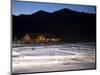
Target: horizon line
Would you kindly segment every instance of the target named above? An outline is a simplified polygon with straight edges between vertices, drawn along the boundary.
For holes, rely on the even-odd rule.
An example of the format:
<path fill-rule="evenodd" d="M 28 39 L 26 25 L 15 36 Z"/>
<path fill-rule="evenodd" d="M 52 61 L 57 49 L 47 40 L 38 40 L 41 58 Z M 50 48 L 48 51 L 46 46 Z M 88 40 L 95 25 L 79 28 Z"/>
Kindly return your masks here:
<path fill-rule="evenodd" d="M 26 15 L 31 15 L 36 13 L 40 11 L 43 11 L 49 13 L 53 13 L 57 11 L 63 10 L 64 9 L 72 11 L 79 13 L 83 13 L 90 14 L 95 14 L 97 13 L 92 13 L 82 12 L 74 10 L 67 8 L 61 8 L 63 9 L 59 9 L 52 12 L 44 10 L 41 10 L 41 9 L 35 12 L 28 14 L 23 14 L 25 13 L 21 14 L 18 15 L 13 13 L 11 14 L 15 16 Z"/>

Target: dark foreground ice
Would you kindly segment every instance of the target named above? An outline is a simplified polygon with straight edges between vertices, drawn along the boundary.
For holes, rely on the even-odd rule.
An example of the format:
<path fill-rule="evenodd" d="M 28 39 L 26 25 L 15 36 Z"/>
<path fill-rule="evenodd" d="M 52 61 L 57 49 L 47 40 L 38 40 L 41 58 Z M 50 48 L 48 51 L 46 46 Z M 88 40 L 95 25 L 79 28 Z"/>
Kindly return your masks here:
<path fill-rule="evenodd" d="M 57 44 L 53 45 L 36 45 L 38 46 L 33 45 L 14 47 L 12 47 L 12 73 L 27 73 L 44 72 L 53 71 L 74 70 L 78 70 L 91 69 L 95 69 L 96 67 L 95 55 L 96 53 L 95 46 L 94 44 L 90 44 L 82 43 L 84 44 L 80 43 L 82 44 L 63 44 L 55 45 Z"/>

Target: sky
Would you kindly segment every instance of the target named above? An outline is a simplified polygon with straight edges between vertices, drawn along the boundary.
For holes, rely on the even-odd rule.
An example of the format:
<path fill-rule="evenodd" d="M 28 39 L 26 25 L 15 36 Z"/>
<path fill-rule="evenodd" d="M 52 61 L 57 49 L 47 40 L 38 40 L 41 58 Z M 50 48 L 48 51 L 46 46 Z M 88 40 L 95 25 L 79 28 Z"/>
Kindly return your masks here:
<path fill-rule="evenodd" d="M 51 12 L 51 13 L 55 11 L 60 10 L 64 8 L 66 8 L 80 12 L 91 13 L 95 14 L 96 12 L 96 7 L 94 6 L 85 5 L 81 5 L 67 4 L 63 4 L 51 3 L 47 3 L 33 2 L 24 2 L 20 1 L 22 2 L 18 1 L 13 1 L 12 4 L 12 14 L 15 15 L 19 15 L 24 14 L 29 15 L 34 13 L 40 10 L 47 11 L 47 12 Z"/>

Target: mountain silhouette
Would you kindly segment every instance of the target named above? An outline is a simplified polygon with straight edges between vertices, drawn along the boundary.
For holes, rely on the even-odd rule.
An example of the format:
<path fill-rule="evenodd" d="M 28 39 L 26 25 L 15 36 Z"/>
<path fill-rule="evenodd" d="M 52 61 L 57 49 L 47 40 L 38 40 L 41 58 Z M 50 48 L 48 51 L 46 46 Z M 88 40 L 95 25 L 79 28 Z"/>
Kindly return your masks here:
<path fill-rule="evenodd" d="M 49 12 L 41 10 L 38 11 L 33 14 L 39 14 L 37 13 L 41 14 L 39 13 L 44 14 L 48 14 Z"/>
<path fill-rule="evenodd" d="M 21 37 L 26 33 L 31 33 L 35 34 L 40 33 L 45 33 L 50 34 L 52 33 L 58 36 L 59 38 L 60 36 L 63 40 L 71 42 L 76 41 L 80 41 L 78 42 L 85 41 L 95 41 L 96 37 L 96 14 L 91 14 L 87 13 L 79 12 L 64 8 L 64 9 L 59 10 L 51 13 L 50 12 L 42 11 L 44 10 L 37 11 L 37 12 L 30 15 L 20 15 L 18 16 L 12 15 L 13 32 L 13 37 L 18 36 L 16 37 Z"/>

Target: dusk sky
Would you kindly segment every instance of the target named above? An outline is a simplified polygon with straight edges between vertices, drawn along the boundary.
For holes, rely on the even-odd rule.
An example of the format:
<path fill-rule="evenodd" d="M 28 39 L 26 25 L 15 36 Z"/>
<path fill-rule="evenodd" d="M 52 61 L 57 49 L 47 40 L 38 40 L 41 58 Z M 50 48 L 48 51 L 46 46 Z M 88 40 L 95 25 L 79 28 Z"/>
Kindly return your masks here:
<path fill-rule="evenodd" d="M 12 14 L 15 15 L 28 14 L 26 15 L 34 13 L 40 10 L 43 10 L 49 12 L 53 12 L 61 9 L 66 8 L 80 12 L 91 13 L 96 13 L 96 7 L 94 6 L 85 6 L 87 5 L 83 6 L 85 5 L 80 5 L 66 4 L 60 4 L 50 3 L 46 3 L 32 2 L 24 2 L 16 1 L 18 2 L 14 1 L 13 0 L 12 7 Z"/>

